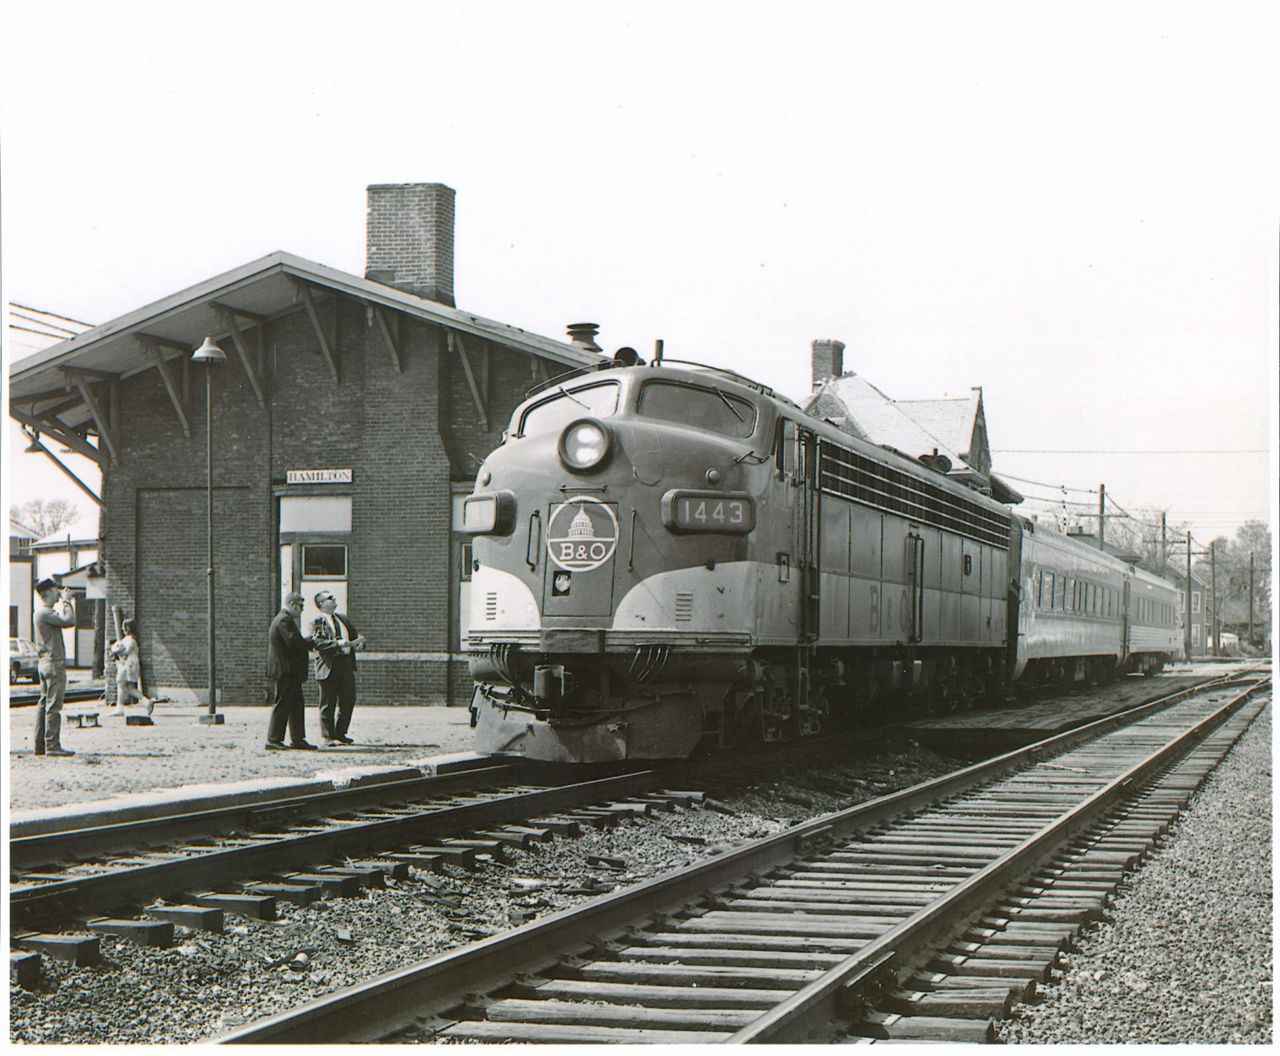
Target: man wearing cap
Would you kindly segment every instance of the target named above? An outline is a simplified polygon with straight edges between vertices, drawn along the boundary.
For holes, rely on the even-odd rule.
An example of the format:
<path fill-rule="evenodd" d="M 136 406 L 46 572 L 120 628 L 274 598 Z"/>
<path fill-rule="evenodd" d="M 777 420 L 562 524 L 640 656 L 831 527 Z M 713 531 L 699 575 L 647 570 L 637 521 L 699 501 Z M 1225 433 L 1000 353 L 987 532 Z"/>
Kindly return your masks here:
<path fill-rule="evenodd" d="M 61 712 L 66 688 L 65 649 L 62 630 L 75 625 L 75 615 L 70 600 L 70 590 L 60 590 L 53 579 L 41 579 L 35 588 L 41 601 L 34 615 L 34 623 L 38 653 L 38 670 L 41 688 L 35 719 L 34 754 L 66 758 L 75 754 L 60 745 Z"/>
<path fill-rule="evenodd" d="M 309 650 L 315 647 L 314 640 L 302 636 L 297 623 L 304 605 L 302 594 L 291 593 L 286 596 L 283 607 L 274 619 L 269 630 L 267 675 L 275 682 L 274 700 L 265 747 L 270 750 L 286 749 L 283 739 L 287 725 L 290 736 L 290 747 L 297 749 L 314 749 L 315 745 L 306 742 L 303 685 L 307 677 Z"/>

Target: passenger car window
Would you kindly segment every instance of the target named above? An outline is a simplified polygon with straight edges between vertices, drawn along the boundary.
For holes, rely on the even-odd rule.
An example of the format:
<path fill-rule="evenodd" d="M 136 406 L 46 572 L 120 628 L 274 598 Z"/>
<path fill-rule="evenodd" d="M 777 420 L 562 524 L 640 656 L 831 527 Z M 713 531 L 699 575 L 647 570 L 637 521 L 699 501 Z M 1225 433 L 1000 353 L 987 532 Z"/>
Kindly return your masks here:
<path fill-rule="evenodd" d="M 519 435 L 526 436 L 558 431 L 576 419 L 587 416 L 601 418 L 608 417 L 617 412 L 620 391 L 618 383 L 611 381 L 569 390 L 561 386 L 554 394 L 525 411 L 520 424 Z"/>
<path fill-rule="evenodd" d="M 756 410 L 752 403 L 716 388 L 703 388 L 666 381 L 646 382 L 641 391 L 637 411 L 641 416 L 682 424 L 736 438 L 745 438 L 755 430 Z"/>

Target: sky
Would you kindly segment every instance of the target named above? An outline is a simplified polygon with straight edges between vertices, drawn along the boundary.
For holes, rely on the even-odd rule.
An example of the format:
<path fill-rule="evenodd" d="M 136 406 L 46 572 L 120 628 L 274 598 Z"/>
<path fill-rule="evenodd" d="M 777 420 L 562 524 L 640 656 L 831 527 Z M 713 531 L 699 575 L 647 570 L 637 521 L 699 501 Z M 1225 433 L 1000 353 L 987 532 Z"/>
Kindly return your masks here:
<path fill-rule="evenodd" d="M 365 186 L 380 182 L 442 181 L 457 189 L 455 293 L 459 307 L 557 338 L 569 321 L 596 320 L 606 349 L 625 345 L 733 368 L 799 400 L 808 393 L 811 340 L 844 340 L 846 365 L 895 398 L 958 396 L 982 385 L 995 466 L 1047 513 L 1063 496 L 1091 506 L 1101 482 L 1119 511 L 1163 510 L 1203 541 L 1273 515 L 1277 426 L 1277 5 L 1262 2 L 996 3 L 440 3 L 424 2 L 86 3 L 0 0 L 0 198 L 4 298 L 98 324 L 276 249 L 362 274 Z M 7 499 L 78 494 L 9 424 Z M 5 351 L 11 361 L 31 351 L 10 328 Z"/>

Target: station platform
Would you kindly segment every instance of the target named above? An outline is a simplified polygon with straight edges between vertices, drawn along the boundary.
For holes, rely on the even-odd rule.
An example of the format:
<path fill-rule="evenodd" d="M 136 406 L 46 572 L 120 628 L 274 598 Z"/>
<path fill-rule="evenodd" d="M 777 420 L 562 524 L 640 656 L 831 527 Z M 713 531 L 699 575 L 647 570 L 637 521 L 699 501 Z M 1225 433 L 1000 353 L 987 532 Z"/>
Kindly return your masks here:
<path fill-rule="evenodd" d="M 71 757 L 36 756 L 33 752 L 34 708 L 9 709 L 8 745 L 10 833 L 42 827 L 42 820 L 86 815 L 136 817 L 166 802 L 215 799 L 317 790 L 363 781 L 435 771 L 439 757 L 470 751 L 470 714 L 467 708 L 357 705 L 349 732 L 355 744 L 314 750 L 269 751 L 264 748 L 270 707 L 227 707 L 222 725 L 200 725 L 201 707 L 156 704 L 152 725 L 127 725 L 127 715 L 143 716 L 146 710 L 131 706 L 122 717 L 104 705 L 79 702 L 65 704 L 61 743 L 76 754 Z M 314 744 L 321 744 L 318 709 L 309 705 L 306 714 L 307 738 Z M 78 715 L 96 716 L 98 725 L 75 726 L 68 718 Z"/>
<path fill-rule="evenodd" d="M 1178 664 L 1153 677 L 1127 676 L 1107 686 L 1056 692 L 1049 698 L 987 709 L 962 711 L 909 723 L 908 728 L 927 746 L 984 746 L 994 750 L 1015 748 L 1103 718 L 1153 698 L 1208 679 L 1225 676 L 1257 666 L 1257 660 L 1234 660 Z"/>

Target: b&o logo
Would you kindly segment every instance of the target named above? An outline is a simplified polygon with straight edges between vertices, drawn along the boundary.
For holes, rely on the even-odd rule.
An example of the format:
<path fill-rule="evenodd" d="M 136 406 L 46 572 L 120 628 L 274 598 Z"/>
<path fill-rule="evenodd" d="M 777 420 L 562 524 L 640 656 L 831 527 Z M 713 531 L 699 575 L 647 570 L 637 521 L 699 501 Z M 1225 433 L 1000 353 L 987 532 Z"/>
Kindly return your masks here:
<path fill-rule="evenodd" d="M 594 498 L 580 497 L 565 502 L 554 508 L 548 521 L 547 550 L 553 563 L 566 570 L 576 572 L 592 570 L 601 566 L 612 557 L 617 545 L 619 534 L 618 522 L 612 507 Z"/>

